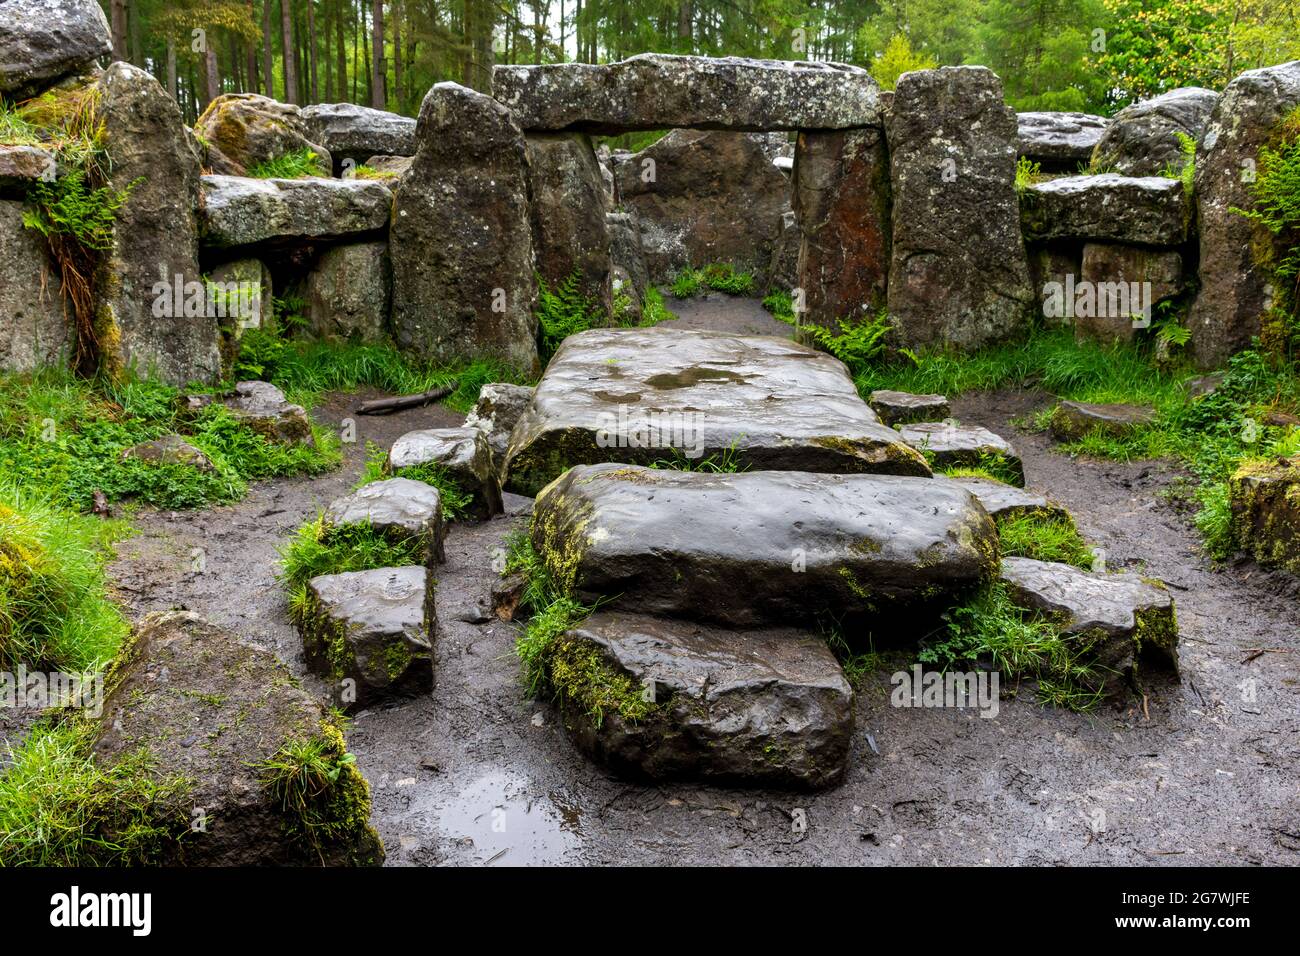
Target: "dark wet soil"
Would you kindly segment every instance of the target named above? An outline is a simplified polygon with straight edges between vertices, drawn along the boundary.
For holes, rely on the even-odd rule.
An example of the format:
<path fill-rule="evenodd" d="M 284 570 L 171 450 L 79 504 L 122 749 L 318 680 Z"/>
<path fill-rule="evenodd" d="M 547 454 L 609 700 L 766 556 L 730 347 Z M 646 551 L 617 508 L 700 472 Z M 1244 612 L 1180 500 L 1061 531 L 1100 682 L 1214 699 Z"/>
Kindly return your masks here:
<path fill-rule="evenodd" d="M 1300 643 L 1294 579 L 1241 565 L 1215 570 L 1199 555 L 1188 517 L 1159 496 L 1178 476 L 1167 464 L 1078 461 L 1054 453 L 1047 439 L 1009 424 L 1048 398 L 1036 393 L 1012 392 L 958 399 L 955 416 L 991 428 L 1012 440 L 1024 458 L 1029 487 L 1057 497 L 1114 567 L 1136 566 L 1170 583 L 1182 628 L 1183 682 L 1149 685 L 1146 704 L 1082 715 L 1040 707 L 1026 689 L 988 720 L 971 711 L 890 708 L 887 673 L 878 674 L 859 692 L 854 749 L 845 783 L 818 795 L 737 790 L 691 785 L 643 786 L 614 778 L 573 749 L 550 706 L 526 699 L 520 685 L 511 624 L 469 624 L 494 581 L 493 560 L 519 516 L 453 527 L 438 585 L 437 686 L 431 698 L 358 715 L 348 740 L 374 791 L 374 820 L 388 848 L 388 865 L 578 863 L 731 864 L 1294 864 L 1300 862 Z M 301 643 L 287 621 L 282 590 L 275 581 L 276 551 L 295 527 L 353 484 L 364 459 L 360 442 L 338 475 L 263 483 L 238 505 L 194 513 L 141 513 L 139 535 L 123 543 L 112 571 L 131 613 L 186 606 L 276 652 L 302 674 Z M 720 298 L 668 304 L 695 328 L 718 306 L 718 325 L 745 332 L 765 314 L 753 301 Z M 359 437 L 386 444 L 408 429 L 455 423 L 460 417 L 435 407 L 382 418 L 358 418 Z M 314 410 L 319 420 L 336 424 L 357 400 L 349 395 Z M 205 551 L 205 573 L 191 571 L 194 547 Z"/>
<path fill-rule="evenodd" d="M 778 336 L 788 338 L 793 337 L 793 327 L 776 319 L 755 299 L 716 292 L 709 292 L 681 301 L 665 290 L 664 295 L 665 306 L 679 317 L 669 326 L 681 329 L 724 331 L 737 334 Z"/>

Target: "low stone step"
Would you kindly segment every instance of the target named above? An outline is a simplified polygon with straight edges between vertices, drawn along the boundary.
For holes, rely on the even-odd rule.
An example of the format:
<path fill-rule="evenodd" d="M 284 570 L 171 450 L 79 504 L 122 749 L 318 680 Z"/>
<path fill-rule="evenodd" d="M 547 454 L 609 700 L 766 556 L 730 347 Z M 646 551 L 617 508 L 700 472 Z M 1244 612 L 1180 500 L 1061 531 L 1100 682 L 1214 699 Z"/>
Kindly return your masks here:
<path fill-rule="evenodd" d="M 325 513 L 326 523 L 335 528 L 365 523 L 391 540 L 400 541 L 415 539 L 420 542 L 428 567 L 445 561 L 444 543 L 445 529 L 440 492 L 434 487 L 424 482 L 399 477 L 369 483 L 330 504 Z"/>
<path fill-rule="evenodd" d="M 308 416 L 302 407 L 288 402 L 280 389 L 270 383 L 262 381 L 244 381 L 236 384 L 234 396 L 223 401 L 233 416 L 269 440 L 285 444 L 315 445 Z"/>
<path fill-rule="evenodd" d="M 814 788 L 836 783 L 844 774 L 853 726 L 853 693 L 837 661 L 822 639 L 796 630 L 733 631 L 639 615 L 600 611 L 556 640 L 548 663 L 570 735 L 581 748 L 620 773 L 657 780 L 682 778 L 751 785 Z"/>
<path fill-rule="evenodd" d="M 998 459 L 1001 465 L 1015 480 L 1016 486 L 1024 486 L 1023 464 L 1011 443 L 1000 436 L 980 426 L 963 425 L 953 421 L 915 423 L 902 426 L 899 431 L 905 442 L 932 459 L 934 466 L 939 469 L 958 467 L 986 467 L 989 459 Z"/>
<path fill-rule="evenodd" d="M 222 248 L 270 242 L 335 239 L 378 232 L 388 227 L 392 204 L 392 191 L 376 181 L 311 178 L 296 180 L 207 175 L 202 177 L 201 238 L 206 246 Z"/>
<path fill-rule="evenodd" d="M 1249 553 L 1262 565 L 1279 566 L 1293 573 L 1300 573 L 1300 455 L 1268 461 L 1249 461 L 1240 466 L 1229 481 L 1229 492 L 1233 522 L 1232 533 L 1237 547 Z"/>
<path fill-rule="evenodd" d="M 1103 671 L 1107 694 L 1122 692 L 1126 682 L 1137 678 L 1139 662 L 1178 672 L 1178 633 L 1173 600 L 1165 589 L 1130 573 L 1097 575 L 1063 564 L 1009 556 L 1001 561 L 1001 578 L 1009 585 L 1014 600 L 1021 606 L 1050 615 L 1062 625 L 1062 633 L 1076 638 L 1094 654 Z"/>
<path fill-rule="evenodd" d="M 511 439 L 507 471 L 510 490 L 533 495 L 571 465 L 618 461 L 647 465 L 679 455 L 696 459 L 730 457 L 742 468 L 833 473 L 930 474 L 924 459 L 888 428 L 859 396 L 844 364 L 826 354 L 783 338 L 681 330 L 664 326 L 648 329 L 599 329 L 570 336 L 552 359 Z"/>
<path fill-rule="evenodd" d="M 347 746 L 337 725 L 273 653 L 246 645 L 232 632 L 209 623 L 192 612 L 170 611 L 150 614 L 141 621 L 107 700 L 93 752 L 95 764 L 104 772 L 148 749 L 148 774 L 160 782 L 182 779 L 187 785 L 169 796 L 135 808 L 121 823 L 158 827 L 158 864 L 177 866 L 301 866 L 379 864 L 385 858 L 381 841 L 369 824 L 370 792 L 364 777 L 347 758 Z M 321 825 L 311 835 L 303 831 L 301 817 L 269 780 L 267 764 L 287 748 L 317 741 L 323 768 L 338 770 L 335 776 L 320 774 L 314 805 L 322 811 Z M 114 839 L 108 831 L 94 836 Z"/>
<path fill-rule="evenodd" d="M 998 481 L 976 477 L 965 477 L 947 478 L 937 475 L 934 480 L 954 482 L 973 494 L 993 519 L 1021 517 L 1032 515 L 1048 519 L 1071 520 L 1067 511 L 1059 505 L 1042 495 Z"/>
<path fill-rule="evenodd" d="M 1025 239 L 1036 241 L 1066 239 L 1116 242 L 1149 246 L 1177 247 L 1187 239 L 1191 210 L 1181 181 L 1158 176 L 1128 177 L 1111 174 L 1064 177 L 1030 185 L 1021 194 L 1021 224 Z"/>
<path fill-rule="evenodd" d="M 619 607 L 655 614 L 688 617 L 744 627 L 779 621 L 807 622 L 813 614 L 862 616 L 882 613 L 897 606 L 938 603 L 996 573 L 998 544 L 994 524 L 970 493 L 954 484 L 900 476 L 846 476 L 780 472 L 713 474 L 606 464 L 574 468 L 537 497 L 532 526 L 532 543 L 558 581 L 584 601 L 617 601 Z"/>
<path fill-rule="evenodd" d="M 945 396 L 936 394 L 915 394 L 906 392 L 887 390 L 876 390 L 871 393 L 868 404 L 879 416 L 884 424 L 891 426 L 916 422 L 935 422 L 949 418 L 951 413 L 949 401 Z"/>
<path fill-rule="evenodd" d="M 431 692 L 434 685 L 433 637 L 437 626 L 433 583 L 425 567 L 409 566 L 324 575 L 309 580 L 307 592 L 307 607 L 296 613 L 308 667 L 329 681 L 335 705 L 347 711 Z"/>
<path fill-rule="evenodd" d="M 391 447 L 385 466 L 386 473 L 400 475 L 403 469 L 421 466 L 435 466 L 472 498 L 472 510 L 475 516 L 485 519 L 503 510 L 500 485 L 496 477 L 488 436 L 482 429 L 471 427 L 415 430 L 402 435 Z"/>
<path fill-rule="evenodd" d="M 1098 404 L 1069 401 L 1061 401 L 1049 419 L 1049 431 L 1057 441 L 1075 441 L 1096 430 L 1113 437 L 1122 437 L 1155 420 L 1155 412 L 1152 408 L 1122 404 Z"/>

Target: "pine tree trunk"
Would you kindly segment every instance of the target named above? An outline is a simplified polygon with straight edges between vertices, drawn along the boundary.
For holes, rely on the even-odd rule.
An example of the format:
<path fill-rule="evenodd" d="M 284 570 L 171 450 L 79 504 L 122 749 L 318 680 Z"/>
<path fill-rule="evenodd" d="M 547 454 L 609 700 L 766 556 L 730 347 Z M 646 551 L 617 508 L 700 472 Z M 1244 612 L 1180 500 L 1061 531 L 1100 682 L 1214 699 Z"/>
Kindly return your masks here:
<path fill-rule="evenodd" d="M 271 0 L 262 0 L 263 4 L 263 38 L 262 53 L 263 73 L 265 84 L 265 95 L 275 98 L 272 43 L 272 33 Z"/>
<path fill-rule="evenodd" d="M 376 109 L 386 109 L 386 67 L 384 51 L 384 27 L 383 0 L 373 0 L 372 37 L 374 51 L 372 61 L 371 106 Z"/>
<path fill-rule="evenodd" d="M 298 85 L 295 61 L 293 26 L 293 11 L 292 0 L 280 0 L 281 12 L 283 67 L 283 75 L 285 91 L 284 96 L 284 101 L 290 103 L 298 103 L 297 87 Z"/>
<path fill-rule="evenodd" d="M 310 97 L 312 103 L 320 102 L 319 94 L 317 52 L 317 36 L 314 9 L 316 0 L 307 0 L 307 11 L 308 43 L 307 47 L 310 76 Z"/>
<path fill-rule="evenodd" d="M 395 101 L 394 106 L 396 110 L 400 112 L 403 106 L 403 65 L 401 24 L 402 10 L 400 0 L 394 0 L 392 9 L 394 80 L 393 89 Z"/>
<path fill-rule="evenodd" d="M 338 98 L 341 102 L 349 99 L 347 76 L 347 51 L 345 31 L 341 0 L 337 0 L 335 10 L 335 19 L 337 50 Z"/>
<path fill-rule="evenodd" d="M 213 43 L 208 43 L 204 56 L 205 70 L 204 109 L 220 94 L 220 80 L 217 56 Z"/>
<path fill-rule="evenodd" d="M 168 38 L 166 48 L 166 65 L 167 89 L 173 99 L 179 101 L 177 82 L 177 68 L 176 49 L 174 40 Z"/>
<path fill-rule="evenodd" d="M 126 61 L 129 55 L 127 48 L 127 17 L 126 0 L 111 0 L 111 30 L 112 56 L 115 61 Z"/>

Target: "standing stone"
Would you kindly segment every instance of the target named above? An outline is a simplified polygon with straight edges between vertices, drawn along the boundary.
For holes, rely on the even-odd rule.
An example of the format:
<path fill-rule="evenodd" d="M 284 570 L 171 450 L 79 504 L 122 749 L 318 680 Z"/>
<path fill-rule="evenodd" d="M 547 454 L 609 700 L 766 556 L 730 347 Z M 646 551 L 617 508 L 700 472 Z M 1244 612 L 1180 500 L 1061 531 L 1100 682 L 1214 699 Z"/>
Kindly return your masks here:
<path fill-rule="evenodd" d="M 11 372 L 30 371 L 42 366 L 62 364 L 65 354 L 71 346 L 70 325 L 66 319 L 59 271 L 50 261 L 37 233 L 25 229 L 22 222 L 22 203 L 0 200 L 0 370 Z"/>
<path fill-rule="evenodd" d="M 631 285 L 630 293 L 638 305 L 643 301 L 650 284 L 650 280 L 641 239 L 640 225 L 635 212 L 609 212 L 605 216 L 606 229 L 610 245 L 610 257 L 613 268 L 625 274 Z"/>
<path fill-rule="evenodd" d="M 1001 81 L 984 67 L 946 67 L 903 74 L 898 83 L 887 123 L 891 167 L 893 240 L 888 286 L 888 308 L 904 345 L 942 344 L 965 350 L 1005 338 L 1024 327 L 1033 300 L 1014 184 L 1017 143 L 1017 116 L 1004 102 Z"/>
<path fill-rule="evenodd" d="M 319 337 L 374 342 L 385 336 L 391 296 L 391 274 L 387 241 L 336 246 L 325 251 L 306 280 L 305 313 L 314 334 Z"/>
<path fill-rule="evenodd" d="M 218 174 L 245 176 L 258 165 L 304 149 L 310 150 L 316 155 L 319 175 L 328 176 L 332 170 L 332 160 L 327 150 L 307 138 L 306 127 L 299 107 L 254 93 L 222 94 L 214 99 L 195 123 L 195 132 L 206 147 L 207 157 L 206 165 Z"/>
<path fill-rule="evenodd" d="M 619 161 L 615 172 L 620 201 L 638 214 L 650 277 L 656 282 L 667 281 L 679 268 L 729 262 L 738 270 L 754 273 L 761 289 L 781 227 L 787 189 L 785 176 L 771 164 L 764 135 L 680 129 L 673 131 L 643 151 Z"/>
<path fill-rule="evenodd" d="M 777 289 L 784 291 L 791 291 L 799 285 L 798 269 L 802 237 L 796 214 L 790 209 L 783 213 L 780 233 L 774 248 L 767 272 L 768 283 L 764 293 Z"/>
<path fill-rule="evenodd" d="M 0 92 L 14 100 L 22 99 L 59 80 L 92 65 L 96 59 L 111 52 L 112 47 L 108 22 L 97 0 L 3 0 L 0 4 Z"/>
<path fill-rule="evenodd" d="M 551 291 L 575 275 L 579 292 L 606 316 L 612 315 L 610 245 L 605 222 L 605 196 L 600 167 L 590 140 L 585 134 L 537 134 L 527 136 L 528 174 L 531 198 L 530 210 L 538 274 Z"/>
<path fill-rule="evenodd" d="M 1184 287 L 1182 256 L 1178 251 L 1117 244 L 1089 243 L 1083 248 L 1082 279 L 1096 291 L 1097 306 L 1089 315 L 1075 314 L 1074 325 L 1077 340 L 1096 340 L 1105 344 L 1134 341 L 1136 317 L 1149 324 L 1151 317 L 1150 309 L 1160 302 L 1178 295 Z M 1129 291 L 1129 309 L 1113 308 L 1111 296 L 1116 289 L 1121 294 L 1126 287 Z M 1142 300 L 1149 289 L 1149 301 Z"/>
<path fill-rule="evenodd" d="M 101 255 L 96 280 L 97 295 L 96 336 L 102 365 L 114 375 L 131 369 L 175 385 L 218 380 L 221 369 L 218 322 L 213 309 L 206 307 L 201 315 L 176 314 L 174 290 L 178 284 L 201 283 L 198 255 L 199 160 L 190 147 L 178 104 L 149 73 L 119 61 L 100 76 L 97 118 L 103 123 L 112 189 L 131 191 L 128 200 L 119 208 L 110 248 Z"/>
<path fill-rule="evenodd" d="M 391 234 L 393 274 L 393 336 L 400 348 L 424 360 L 448 362 L 493 358 L 533 374 L 539 369 L 534 308 L 537 293 L 533 245 L 529 218 L 526 149 L 523 136 L 507 109 L 487 96 L 450 82 L 437 83 L 424 98 L 417 130 L 418 151 L 396 197 Z"/>
<path fill-rule="evenodd" d="M 1300 60 L 1248 72 L 1231 81 L 1215 107 L 1197 154 L 1196 196 L 1200 233 L 1200 290 L 1189 317 L 1193 354 L 1198 365 L 1208 368 L 1221 364 L 1230 354 L 1248 346 L 1252 337 L 1260 334 L 1263 316 L 1271 307 L 1275 294 L 1268 269 L 1260 267 L 1258 255 L 1276 241 L 1269 232 L 1234 210 L 1253 208 L 1247 175 L 1258 167 L 1261 149 L 1273 141 L 1278 124 L 1300 104 Z"/>
<path fill-rule="evenodd" d="M 1113 171 L 1126 176 L 1153 176 L 1180 171 L 1185 160 L 1179 135 L 1190 136 L 1199 143 L 1221 94 L 1206 89 L 1191 87 L 1173 90 L 1151 99 L 1132 104 L 1115 115 L 1097 144 L 1091 158 L 1092 168 L 1097 171 Z"/>
<path fill-rule="evenodd" d="M 796 143 L 792 206 L 801 231 L 797 287 L 803 291 L 806 312 L 803 318 L 811 323 L 835 329 L 837 321 L 869 317 L 885 305 L 890 256 L 890 171 L 884 136 L 881 128 L 864 129 L 800 134 Z"/>
<path fill-rule="evenodd" d="M 481 388 L 478 401 L 465 420 L 465 427 L 479 429 L 486 434 L 492 453 L 493 463 L 499 479 L 504 480 L 504 471 L 510 438 L 515 426 L 531 404 L 534 392 L 534 387 L 502 383 L 488 383 Z"/>
<path fill-rule="evenodd" d="M 260 328 L 274 318 L 272 277 L 270 270 L 260 259 L 246 258 L 225 263 L 210 270 L 208 274 L 208 288 L 211 299 L 216 303 L 221 339 L 222 378 L 231 377 L 240 349 L 240 339 L 247 328 Z"/>

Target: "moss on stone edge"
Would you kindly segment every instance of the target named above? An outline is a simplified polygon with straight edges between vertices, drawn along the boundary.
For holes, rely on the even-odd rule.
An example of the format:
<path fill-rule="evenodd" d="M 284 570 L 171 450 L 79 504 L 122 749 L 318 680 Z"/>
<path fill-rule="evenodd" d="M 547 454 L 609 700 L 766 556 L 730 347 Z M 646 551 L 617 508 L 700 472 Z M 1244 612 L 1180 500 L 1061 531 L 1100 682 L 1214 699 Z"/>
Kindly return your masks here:
<path fill-rule="evenodd" d="M 615 714 L 625 722 L 635 724 L 645 721 L 655 713 L 659 706 L 655 701 L 646 699 L 643 691 L 630 676 L 610 665 L 598 645 L 567 632 L 553 642 L 546 656 L 547 681 L 553 694 L 566 710 L 575 710 L 587 716 L 597 728 L 601 727 L 607 714 Z"/>
<path fill-rule="evenodd" d="M 1251 554 L 1261 565 L 1276 566 L 1294 574 L 1300 574 L 1300 456 L 1280 461 L 1249 460 L 1242 463 L 1229 481 L 1229 494 L 1232 519 L 1232 539 L 1236 547 Z"/>

